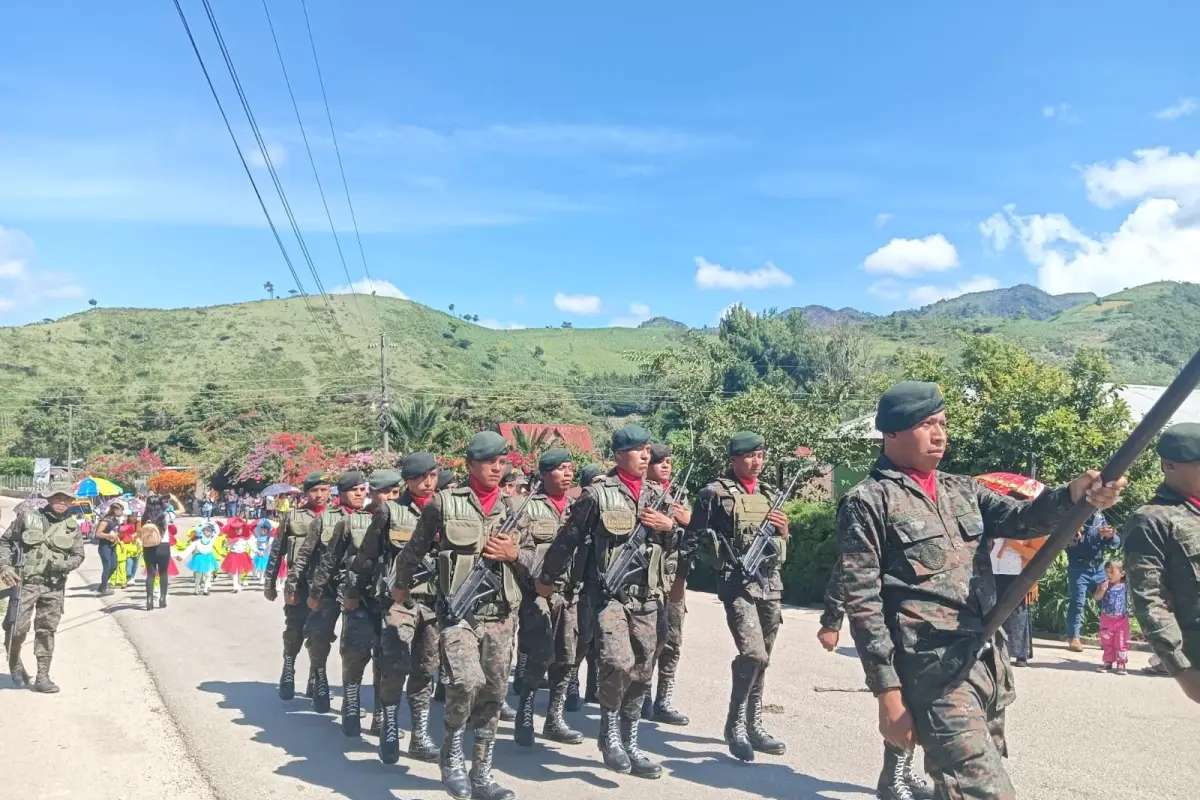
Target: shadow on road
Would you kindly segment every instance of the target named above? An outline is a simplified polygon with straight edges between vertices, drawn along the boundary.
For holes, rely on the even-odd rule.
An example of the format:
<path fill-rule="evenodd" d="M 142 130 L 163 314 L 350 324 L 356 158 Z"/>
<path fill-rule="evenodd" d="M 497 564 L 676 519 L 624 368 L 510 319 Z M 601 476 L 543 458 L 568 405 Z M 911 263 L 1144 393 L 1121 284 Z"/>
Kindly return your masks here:
<path fill-rule="evenodd" d="M 321 786 L 352 800 L 379 800 L 394 798 L 397 789 L 410 798 L 414 791 L 426 792 L 429 798 L 444 796 L 440 782 L 411 773 L 403 758 L 397 766 L 384 765 L 373 757 L 350 759 L 347 754 L 374 751 L 374 746 L 365 739 L 349 739 L 342 736 L 335 716 L 311 714 L 307 698 L 299 697 L 287 704 L 278 699 L 275 685 L 259 682 L 206 681 L 198 687 L 201 691 L 220 695 L 219 707 L 240 712 L 242 717 L 234 723 L 258 728 L 253 741 L 279 748 L 294 759 L 275 770 L 276 774 L 293 778 L 313 786 Z"/>

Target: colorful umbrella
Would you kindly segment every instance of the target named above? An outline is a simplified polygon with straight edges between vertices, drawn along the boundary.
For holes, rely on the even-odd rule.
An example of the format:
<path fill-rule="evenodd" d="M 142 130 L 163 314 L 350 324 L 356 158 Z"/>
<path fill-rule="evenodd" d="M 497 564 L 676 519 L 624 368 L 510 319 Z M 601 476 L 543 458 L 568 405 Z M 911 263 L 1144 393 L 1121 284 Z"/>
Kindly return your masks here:
<path fill-rule="evenodd" d="M 290 485 L 285 483 L 275 483 L 268 486 L 260 493 L 262 497 L 266 497 L 292 493 L 296 493 L 298 490 Z"/>
<path fill-rule="evenodd" d="M 974 477 L 976 481 L 1002 494 L 1012 494 L 1024 499 L 1037 497 L 1045 489 L 1045 485 L 1033 478 L 1013 473 L 1001 472 L 995 472 Z"/>
<path fill-rule="evenodd" d="M 78 497 L 115 496 L 121 495 L 123 491 L 120 487 L 105 479 L 89 476 L 79 482 L 74 488 L 74 494 Z"/>

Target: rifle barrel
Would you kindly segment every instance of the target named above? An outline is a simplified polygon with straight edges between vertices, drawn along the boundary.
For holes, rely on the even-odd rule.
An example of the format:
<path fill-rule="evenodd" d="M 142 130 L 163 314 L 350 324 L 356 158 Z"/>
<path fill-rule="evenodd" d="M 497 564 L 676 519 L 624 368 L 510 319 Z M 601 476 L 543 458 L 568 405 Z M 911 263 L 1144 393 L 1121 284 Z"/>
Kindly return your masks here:
<path fill-rule="evenodd" d="M 1200 383 L 1200 351 L 1198 351 L 1159 398 L 1104 467 L 1101 472 L 1101 480 L 1106 483 L 1119 479 L 1169 421 Z M 983 642 L 989 642 L 1061 552 L 1065 550 L 1078 530 L 1096 509 L 1083 497 L 1074 506 L 985 618 L 986 628 Z"/>

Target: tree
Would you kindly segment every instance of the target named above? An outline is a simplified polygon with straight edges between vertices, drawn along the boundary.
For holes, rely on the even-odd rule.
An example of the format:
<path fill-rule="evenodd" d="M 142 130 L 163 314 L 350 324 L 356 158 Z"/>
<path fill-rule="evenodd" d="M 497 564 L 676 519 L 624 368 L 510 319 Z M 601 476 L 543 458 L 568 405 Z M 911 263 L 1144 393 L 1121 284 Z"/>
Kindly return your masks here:
<path fill-rule="evenodd" d="M 385 421 L 392 444 L 398 451 L 407 453 L 429 449 L 434 441 L 435 435 L 444 417 L 443 409 L 437 405 L 427 402 L 423 397 L 414 400 L 390 409 Z"/>
<path fill-rule="evenodd" d="M 65 465 L 70 451 L 72 458 L 85 461 L 91 456 L 105 449 L 105 426 L 98 406 L 83 390 L 72 387 L 61 387 L 48 390 L 17 414 L 15 422 L 19 434 L 9 449 L 9 455 L 17 456 L 50 458 L 53 462 Z"/>
<path fill-rule="evenodd" d="M 514 439 L 515 450 L 527 456 L 538 456 L 544 450 L 554 445 L 555 441 L 560 438 L 559 432 L 548 426 L 540 429 L 533 435 L 526 434 L 523 430 L 518 427 L 514 426 L 512 430 Z"/>
<path fill-rule="evenodd" d="M 565 321 L 561 323 L 561 329 L 569 329 L 573 328 L 573 322 Z"/>
<path fill-rule="evenodd" d="M 448 307 L 449 311 L 453 313 L 455 309 L 455 305 L 454 303 L 450 303 Z"/>
<path fill-rule="evenodd" d="M 92 307 L 96 307 L 98 304 L 97 300 L 93 299 L 89 299 L 88 304 Z"/>
<path fill-rule="evenodd" d="M 298 290 L 293 288 L 288 290 L 288 294 L 292 296 L 294 296 L 298 294 Z"/>
<path fill-rule="evenodd" d="M 271 281 L 268 281 L 263 284 L 263 288 L 268 292 L 270 299 L 274 299 L 274 291 L 275 287 Z"/>

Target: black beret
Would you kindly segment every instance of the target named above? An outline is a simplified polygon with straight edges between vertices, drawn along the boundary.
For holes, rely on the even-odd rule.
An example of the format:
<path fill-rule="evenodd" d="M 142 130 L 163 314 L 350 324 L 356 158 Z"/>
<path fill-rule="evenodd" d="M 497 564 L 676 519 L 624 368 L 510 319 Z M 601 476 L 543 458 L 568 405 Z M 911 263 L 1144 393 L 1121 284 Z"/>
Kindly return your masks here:
<path fill-rule="evenodd" d="M 1179 423 L 1168 428 L 1162 434 L 1156 449 L 1157 454 L 1163 459 L 1178 463 L 1190 463 L 1200 461 L 1200 423 Z"/>
<path fill-rule="evenodd" d="M 337 488 L 340 493 L 353 489 L 356 487 L 367 483 L 367 481 L 360 471 L 356 470 L 352 470 L 343 474 L 337 483 Z"/>
<path fill-rule="evenodd" d="M 662 462 L 673 454 L 670 445 L 661 443 L 653 443 L 650 448 L 651 458 L 650 464 L 657 464 Z"/>
<path fill-rule="evenodd" d="M 890 388 L 880 397 L 874 426 L 881 432 L 887 434 L 900 432 L 912 428 L 927 418 L 945 409 L 944 398 L 939 386 L 935 383 L 910 381 L 904 381 Z"/>
<path fill-rule="evenodd" d="M 401 477 L 405 480 L 416 479 L 438 468 L 435 456 L 427 452 L 416 452 L 408 454 L 403 460 L 401 466 Z"/>
<path fill-rule="evenodd" d="M 627 424 L 613 433 L 612 448 L 614 452 L 623 452 L 638 448 L 648 443 L 652 437 L 649 431 L 637 424 Z"/>
<path fill-rule="evenodd" d="M 330 474 L 319 471 L 314 471 L 305 476 L 302 487 L 305 492 L 322 485 L 331 485 L 335 482 Z"/>
<path fill-rule="evenodd" d="M 466 448 L 466 456 L 468 460 L 477 461 L 485 461 L 506 454 L 509 449 L 508 443 L 500 434 L 493 431 L 484 431 L 474 435 L 469 441 Z"/>
<path fill-rule="evenodd" d="M 401 475 L 394 470 L 387 469 L 383 469 L 372 472 L 369 482 L 370 490 L 376 492 L 389 490 L 398 486 L 402 479 Z"/>
<path fill-rule="evenodd" d="M 748 454 L 764 447 L 764 440 L 762 436 L 756 433 L 747 431 L 743 431 L 734 434 L 730 439 L 727 446 L 727 451 L 730 456 L 739 456 Z"/>
<path fill-rule="evenodd" d="M 447 488 L 456 481 L 456 477 L 453 471 L 447 468 L 439 470 L 437 482 L 437 490 L 440 491 Z"/>
<path fill-rule="evenodd" d="M 601 464 L 588 464 L 581 469 L 580 474 L 580 485 L 584 487 L 588 486 L 598 477 L 603 474 L 605 470 Z"/>
<path fill-rule="evenodd" d="M 572 460 L 570 452 L 565 448 L 552 448 L 542 453 L 538 462 L 538 472 L 549 472 Z"/>

